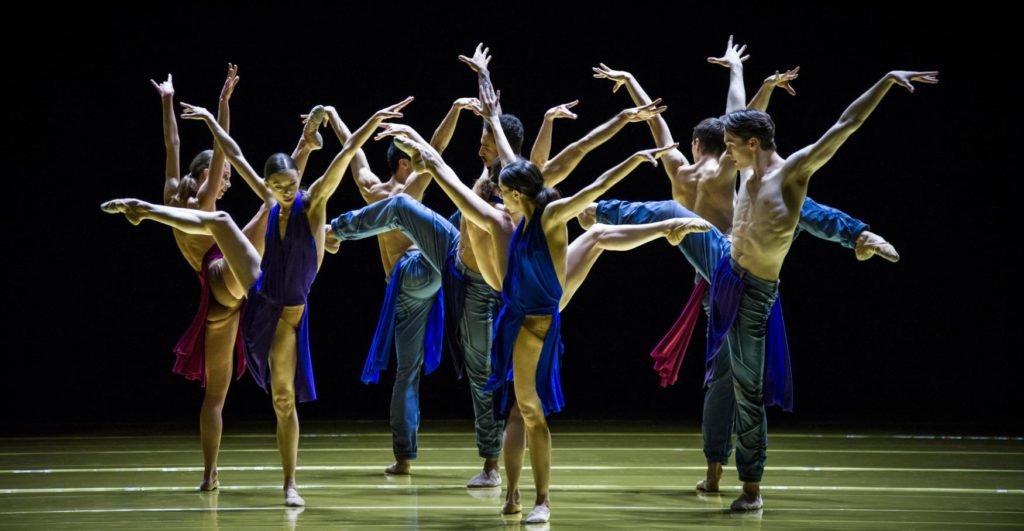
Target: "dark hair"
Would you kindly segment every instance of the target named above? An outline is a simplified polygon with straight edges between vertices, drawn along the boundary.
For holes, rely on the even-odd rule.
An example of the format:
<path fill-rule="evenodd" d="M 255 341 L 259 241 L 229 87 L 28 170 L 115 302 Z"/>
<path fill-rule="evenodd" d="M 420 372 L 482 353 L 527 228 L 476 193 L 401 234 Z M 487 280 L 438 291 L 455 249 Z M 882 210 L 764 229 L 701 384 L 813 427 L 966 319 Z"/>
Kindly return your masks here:
<path fill-rule="evenodd" d="M 486 201 L 491 202 L 491 198 L 498 194 L 500 191 L 498 183 L 495 179 L 489 176 L 482 176 L 473 185 L 472 189 L 477 195 Z"/>
<path fill-rule="evenodd" d="M 394 142 L 390 142 L 387 153 L 387 161 L 389 169 L 392 175 L 399 169 L 399 160 L 411 160 L 410 156 L 397 147 Z"/>
<path fill-rule="evenodd" d="M 510 189 L 518 191 L 528 197 L 536 206 L 537 210 L 542 210 L 551 202 L 560 198 L 559 192 L 552 188 L 545 187 L 542 174 L 539 168 L 527 159 L 520 157 L 513 162 L 504 167 L 499 174 L 499 182 Z"/>
<path fill-rule="evenodd" d="M 524 128 L 523 124 L 519 118 L 510 114 L 501 114 L 499 120 L 502 130 L 511 148 L 516 155 L 520 155 L 524 139 Z M 485 130 L 492 134 L 489 122 L 485 120 L 484 125 Z"/>
<path fill-rule="evenodd" d="M 212 160 L 213 149 L 202 151 L 194 157 L 189 165 L 189 172 L 179 180 L 178 187 L 172 199 L 173 203 L 186 203 L 188 199 L 197 195 L 199 187 L 199 177 L 202 171 L 209 168 Z"/>
<path fill-rule="evenodd" d="M 751 138 L 759 139 L 761 149 L 776 149 L 774 137 L 775 127 L 773 120 L 766 112 L 755 110 L 741 110 L 729 113 L 722 118 L 726 130 L 737 135 L 745 141 Z"/>
<path fill-rule="evenodd" d="M 724 135 L 725 131 L 725 127 L 721 119 L 712 117 L 703 120 L 694 127 L 692 136 L 692 140 L 700 140 L 700 154 L 719 156 L 725 151 Z"/>
<path fill-rule="evenodd" d="M 286 172 L 290 170 L 298 171 L 294 160 L 287 154 L 278 152 L 272 155 L 268 158 L 265 164 L 263 174 L 265 179 L 276 173 Z"/>

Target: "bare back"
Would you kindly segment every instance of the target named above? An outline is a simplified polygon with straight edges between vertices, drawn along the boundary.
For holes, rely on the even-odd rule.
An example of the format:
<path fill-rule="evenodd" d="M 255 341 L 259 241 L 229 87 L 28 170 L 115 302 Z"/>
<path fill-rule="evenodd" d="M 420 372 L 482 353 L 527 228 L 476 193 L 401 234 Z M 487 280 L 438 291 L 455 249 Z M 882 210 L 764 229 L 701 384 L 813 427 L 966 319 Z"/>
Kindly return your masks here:
<path fill-rule="evenodd" d="M 415 248 L 415 244 L 398 229 L 377 235 L 377 239 L 385 275 L 389 275 L 396 264 L 406 252 Z M 360 189 L 362 196 L 368 205 L 403 193 L 404 189 L 392 180 L 374 185 L 366 190 Z"/>
<path fill-rule="evenodd" d="M 508 250 L 515 224 L 511 222 L 511 217 L 500 203 L 487 192 L 492 187 L 489 171 L 485 168 L 473 186 L 473 192 L 486 201 L 492 207 L 508 216 L 509 222 L 505 224 L 511 231 L 493 234 L 475 224 L 464 216 L 460 224 L 460 242 L 459 247 L 460 259 L 467 268 L 482 275 L 489 286 L 497 291 L 501 292 L 508 259 Z"/>
<path fill-rule="evenodd" d="M 735 189 L 735 170 L 732 166 L 724 167 L 713 161 L 705 163 L 679 167 L 677 177 L 672 181 L 673 199 L 711 223 L 721 232 L 727 234 L 732 230 L 736 194 Z"/>
<path fill-rule="evenodd" d="M 567 257 L 568 251 L 568 224 L 562 223 L 552 227 L 546 227 L 547 230 L 544 231 L 549 251 L 559 283 L 564 290 L 566 283 Z M 540 218 L 536 222 L 544 222 L 543 216 L 546 212 L 542 212 Z"/>
<path fill-rule="evenodd" d="M 479 227 L 464 217 L 461 222 L 460 227 L 461 237 L 459 247 L 460 258 L 465 266 L 472 271 L 480 273 L 491 288 L 501 292 L 505 271 L 507 267 L 508 247 L 511 240 L 511 234 L 498 234 L 494 235 Z M 496 203 L 490 205 L 500 208 Z"/>

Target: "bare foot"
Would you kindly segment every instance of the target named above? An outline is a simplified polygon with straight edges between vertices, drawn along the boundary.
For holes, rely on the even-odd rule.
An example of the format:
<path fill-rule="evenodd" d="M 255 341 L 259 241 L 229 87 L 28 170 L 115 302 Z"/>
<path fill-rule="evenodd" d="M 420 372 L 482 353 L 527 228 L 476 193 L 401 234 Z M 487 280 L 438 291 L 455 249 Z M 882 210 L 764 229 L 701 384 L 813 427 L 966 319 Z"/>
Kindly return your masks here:
<path fill-rule="evenodd" d="M 141 202 L 136 199 L 115 199 L 101 204 L 101 208 L 104 212 L 112 214 L 122 213 L 134 225 L 138 225 L 144 219 L 143 214 L 144 212 L 141 206 Z"/>
<path fill-rule="evenodd" d="M 588 230 L 596 221 L 596 210 L 597 206 L 596 203 L 592 203 L 577 215 L 577 221 L 584 230 Z"/>
<path fill-rule="evenodd" d="M 899 261 L 900 257 L 894 246 L 879 235 L 866 230 L 858 236 L 856 241 L 855 254 L 857 259 L 862 261 L 867 260 L 876 255 L 880 256 L 884 259 L 894 263 Z"/>
<path fill-rule="evenodd" d="M 341 242 L 338 238 L 331 225 L 327 224 L 325 227 L 325 231 L 324 246 L 326 251 L 331 254 L 337 254 L 340 249 Z"/>
<path fill-rule="evenodd" d="M 666 238 L 672 246 L 678 246 L 687 234 L 698 232 L 706 232 L 710 230 L 712 226 L 709 222 L 700 218 L 676 218 L 666 221 L 670 228 Z"/>

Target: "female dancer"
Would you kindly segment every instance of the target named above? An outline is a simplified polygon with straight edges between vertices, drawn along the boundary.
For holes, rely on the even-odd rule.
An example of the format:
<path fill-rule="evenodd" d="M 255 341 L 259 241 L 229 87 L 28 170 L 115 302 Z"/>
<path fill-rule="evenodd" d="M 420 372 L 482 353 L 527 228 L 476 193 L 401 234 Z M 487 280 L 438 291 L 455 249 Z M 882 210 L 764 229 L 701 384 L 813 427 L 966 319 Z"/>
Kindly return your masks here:
<path fill-rule="evenodd" d="M 191 324 L 174 348 L 177 357 L 173 370 L 191 380 L 198 380 L 205 390 L 200 417 L 200 437 L 204 460 L 204 473 L 199 488 L 202 492 L 218 488 L 217 465 L 222 429 L 222 411 L 231 379 L 233 347 L 237 350 L 237 378 L 245 373 L 245 362 L 239 328 L 239 317 L 244 293 L 225 261 L 223 254 L 210 236 L 193 234 L 174 229 L 173 234 L 180 251 L 199 276 L 201 291 L 199 308 Z M 163 83 L 151 82 L 161 96 L 166 157 L 163 205 L 213 212 L 218 199 L 230 188 L 230 169 L 220 149 L 202 151 L 193 159 L 185 176 L 180 176 L 179 141 L 173 107 L 174 87 L 170 73 Z M 229 100 L 239 79 L 236 65 L 229 64 L 228 71 L 219 99 L 219 123 L 227 131 L 230 123 Z M 261 211 L 242 231 L 251 239 L 261 231 L 265 212 Z"/>
<path fill-rule="evenodd" d="M 493 373 L 485 388 L 494 392 L 495 416 L 507 418 L 504 446 L 509 489 L 502 512 L 508 514 L 520 512 L 518 486 L 527 439 L 531 450 L 531 460 L 537 495 L 533 509 L 525 519 L 526 523 L 546 522 L 550 516 L 548 497 L 551 443 L 545 415 L 561 410 L 563 402 L 560 386 L 559 366 L 562 350 L 559 312 L 600 253 L 595 238 L 579 245 L 590 252 L 577 251 L 568 245 L 567 222 L 582 212 L 589 204 L 643 162 L 653 162 L 676 146 L 641 151 L 605 173 L 593 183 L 571 197 L 560 199 L 553 189 L 545 187 L 540 170 L 531 162 L 520 159 L 502 169 L 498 177 L 505 210 L 491 206 L 465 186 L 430 147 L 405 136 L 395 136 L 395 143 L 412 158 L 415 170 L 431 173 L 469 221 L 495 235 L 495 247 L 502 247 L 502 240 L 507 241 L 507 225 L 518 219 L 504 260 L 498 260 L 505 272 L 501 285 L 504 307 L 496 325 L 492 353 Z M 630 234 L 633 247 L 661 236 L 678 241 L 687 233 L 708 230 L 711 226 L 699 218 L 643 226 L 644 234 Z M 505 140 L 493 106 L 494 96 L 482 98 L 484 112 L 500 145 Z M 611 233 L 604 241 L 612 243 L 602 248 L 625 249 L 620 233 Z M 563 286 L 573 288 L 565 293 Z"/>
<path fill-rule="evenodd" d="M 242 325 L 246 347 L 246 359 L 251 373 L 262 388 L 270 387 L 278 423 L 277 436 L 284 474 L 285 505 L 304 506 L 304 501 L 298 494 L 295 477 L 299 429 L 294 402 L 316 399 L 308 341 L 308 323 L 305 301 L 323 256 L 325 204 L 337 187 L 353 155 L 384 119 L 402 116 L 399 110 L 411 102 L 411 98 L 375 113 L 348 141 L 324 174 L 305 191 L 299 190 L 299 174 L 294 159 L 285 153 L 272 154 L 265 166 L 263 179 L 258 176 L 243 156 L 238 146 L 206 109 L 186 104 L 182 117 L 203 120 L 214 134 L 216 144 L 243 178 L 262 199 L 269 214 L 262 261 L 257 250 L 227 214 L 155 205 L 132 199 L 112 200 L 101 206 L 109 213 L 124 213 L 134 225 L 148 218 L 169 225 L 186 233 L 211 236 L 223 252 L 228 267 L 249 299 Z M 310 119 L 309 123 L 319 125 L 320 120 Z"/>

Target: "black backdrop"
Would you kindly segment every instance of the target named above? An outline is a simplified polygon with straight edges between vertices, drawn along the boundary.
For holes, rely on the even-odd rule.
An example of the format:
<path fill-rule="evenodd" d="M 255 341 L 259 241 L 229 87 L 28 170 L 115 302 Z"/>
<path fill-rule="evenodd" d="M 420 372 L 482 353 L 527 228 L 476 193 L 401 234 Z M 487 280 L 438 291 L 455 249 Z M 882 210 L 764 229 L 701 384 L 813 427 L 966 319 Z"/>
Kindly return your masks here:
<path fill-rule="evenodd" d="M 1011 260 L 1020 118 L 1012 80 L 1016 50 L 1004 46 L 1006 14 L 992 8 L 963 13 L 922 6 L 895 9 L 861 5 L 657 6 L 631 12 L 626 4 L 594 4 L 591 12 L 508 4 L 410 11 L 316 5 L 293 7 L 223 3 L 216 6 L 177 4 L 153 11 L 123 7 L 36 14 L 13 21 L 27 37 L 8 36 L 7 113 L 14 116 L 5 187 L 17 221 L 5 224 L 13 245 L 9 249 L 4 398 L 5 430 L 28 431 L 58 427 L 149 421 L 194 421 L 201 398 L 199 387 L 171 374 L 171 347 L 193 316 L 199 287 L 166 227 L 147 222 L 137 228 L 96 208 L 106 198 L 130 196 L 159 201 L 163 166 L 159 99 L 147 80 L 174 73 L 178 100 L 214 108 L 227 61 L 238 63 L 242 79 L 232 101 L 232 133 L 256 167 L 273 151 L 290 151 L 300 129 L 298 115 L 317 103 L 334 104 L 353 127 L 383 106 L 416 95 L 403 120 L 429 135 L 455 98 L 475 95 L 475 77 L 455 57 L 483 41 L 491 48 L 493 77 L 507 110 L 523 118 L 531 146 L 545 108 L 579 98 L 579 120 L 556 122 L 555 151 L 631 104 L 624 92 L 612 95 L 610 82 L 591 79 L 590 67 L 600 62 L 632 71 L 652 96 L 664 98 L 675 137 L 686 143 L 693 123 L 723 111 L 728 73 L 704 59 L 722 53 L 729 33 L 750 46 L 746 70 L 748 97 L 774 69 L 802 66 L 796 98 L 776 93 L 771 106 L 783 155 L 823 134 L 850 102 L 890 69 L 941 70 L 940 86 L 919 85 L 915 95 L 895 87 L 864 126 L 811 182 L 811 196 L 865 220 L 896 245 L 904 260 L 856 262 L 851 251 L 803 235 L 784 266 L 782 290 L 794 362 L 796 413 L 771 413 L 771 421 L 1020 433 L 1015 384 L 1021 372 L 1016 276 Z M 700 414 L 703 340 L 696 337 L 677 386 L 660 390 L 646 354 L 679 313 L 692 282 L 692 270 L 675 249 L 657 243 L 630 253 L 606 253 L 564 315 L 566 418 L 658 418 L 696 427 Z M 309 299 L 318 402 L 300 407 L 302 419 L 386 418 L 392 372 L 370 387 L 358 380 L 383 294 L 383 274 L 374 240 L 345 243 L 340 254 L 327 257 Z M 468 385 L 455 380 L 447 360 L 421 387 L 423 418 L 470 418 Z M 647 127 L 631 125 L 587 158 L 561 188 L 573 192 L 613 163 L 652 143 Z M 477 176 L 479 121 L 466 114 L 444 158 L 466 179 Z M 246 377 L 231 388 L 225 418 L 273 421 L 270 400 Z M 642 167 L 613 190 L 609 198 L 668 199 L 669 185 L 661 169 Z M 220 207 L 246 221 L 259 204 L 238 177 Z M 183 161 L 210 145 L 210 135 L 199 122 L 179 121 Z M 362 204 L 348 175 L 329 205 L 329 217 Z M 307 176 L 319 175 L 339 146 L 329 133 L 326 149 L 313 155 Z M 446 215 L 454 207 L 434 184 L 424 202 Z M 386 173 L 383 142 L 366 147 L 373 168 Z"/>

